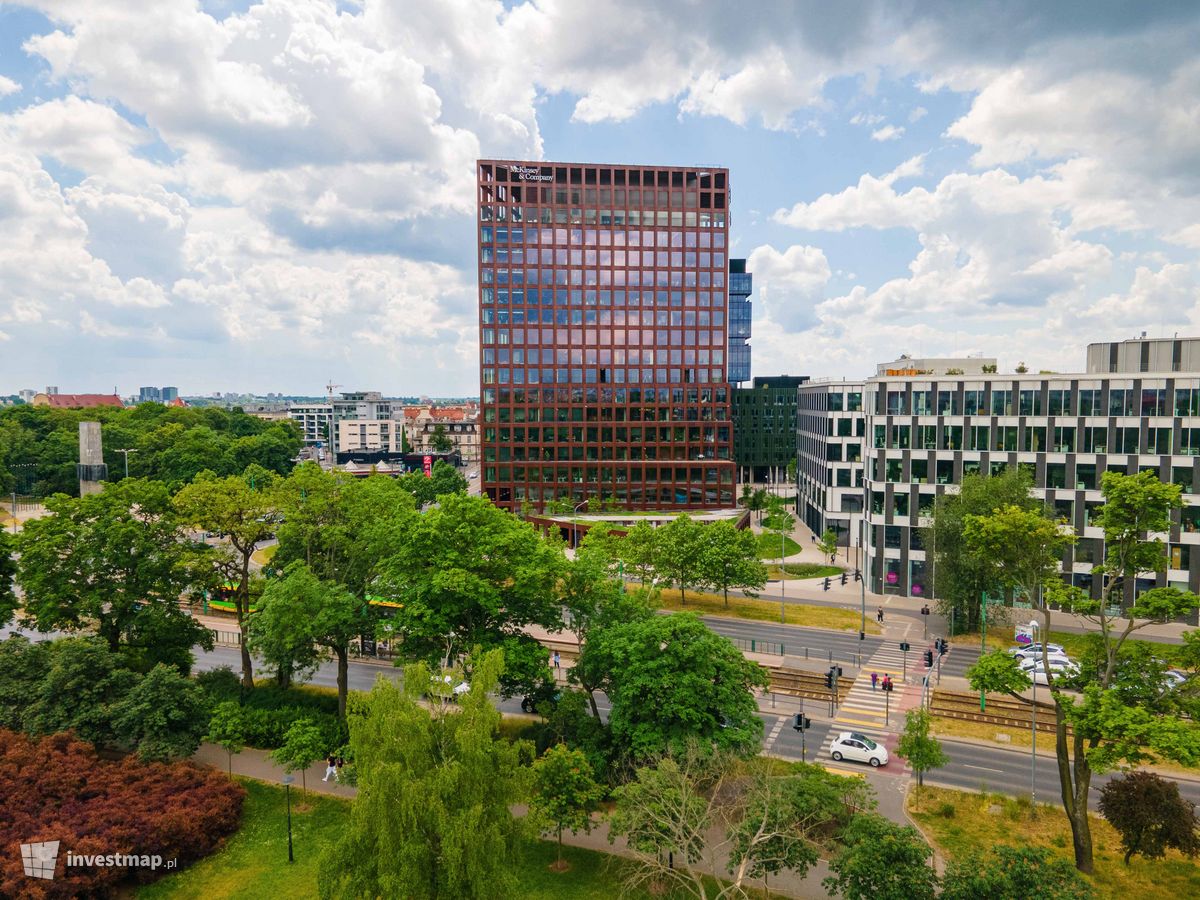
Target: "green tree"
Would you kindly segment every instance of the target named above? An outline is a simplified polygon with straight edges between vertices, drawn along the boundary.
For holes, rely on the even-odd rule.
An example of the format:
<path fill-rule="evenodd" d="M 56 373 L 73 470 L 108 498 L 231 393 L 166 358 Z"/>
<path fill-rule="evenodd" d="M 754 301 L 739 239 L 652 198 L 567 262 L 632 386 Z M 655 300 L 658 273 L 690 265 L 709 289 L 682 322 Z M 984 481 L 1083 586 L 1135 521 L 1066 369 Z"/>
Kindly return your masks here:
<path fill-rule="evenodd" d="M 604 789 L 596 783 L 591 765 L 582 751 L 559 744 L 549 749 L 533 766 L 533 795 L 530 801 L 530 809 L 538 821 L 545 823 L 544 831 L 557 835 L 558 853 L 558 867 L 563 869 L 562 852 L 562 836 L 564 829 L 577 832 L 591 833 L 593 813 L 597 811 L 604 796 Z"/>
<path fill-rule="evenodd" d="M 419 703 L 422 685 L 430 684 L 430 672 L 422 663 L 405 668 L 404 689 L 382 678 L 350 714 L 351 745 L 358 775 L 358 792 L 348 826 L 339 841 L 324 854 L 317 883 L 321 898 L 402 897 L 426 900 L 441 898 L 509 898 L 520 894 L 516 867 L 531 824 L 514 816 L 510 808 L 527 796 L 531 747 L 525 742 L 512 743 L 497 734 L 501 717 L 487 694 L 496 688 L 504 657 L 493 651 L 476 668 L 469 691 L 456 706 L 435 704 L 430 710 Z"/>
<path fill-rule="evenodd" d="M 786 539 L 793 531 L 795 524 L 795 517 L 787 511 L 783 499 L 775 495 L 769 495 L 766 500 L 767 515 L 762 519 L 762 526 L 764 530 L 778 538 L 780 577 L 783 578 Z M 772 547 L 776 542 L 772 540 Z"/>
<path fill-rule="evenodd" d="M 232 775 L 232 755 L 240 753 L 244 749 L 246 742 L 246 733 L 244 717 L 241 706 L 235 701 L 224 701 L 216 706 L 210 718 L 207 731 L 203 738 L 204 741 L 216 744 L 226 751 L 227 755 L 229 775 Z"/>
<path fill-rule="evenodd" d="M 266 671 L 273 674 L 276 686 L 284 691 L 295 683 L 307 681 L 320 665 L 321 655 L 310 634 L 309 618 L 321 602 L 306 595 L 296 580 L 276 577 L 263 584 L 260 599 L 254 603 L 254 613 L 248 620 L 246 641 L 250 652 L 263 663 Z M 295 562 L 286 571 L 293 571 L 294 567 L 304 567 L 305 563 Z"/>
<path fill-rule="evenodd" d="M 755 536 L 749 529 L 739 529 L 731 522 L 722 521 L 702 526 L 698 581 L 721 592 L 727 608 L 729 587 L 741 588 L 748 593 L 759 590 L 766 584 L 767 570 L 759 558 Z"/>
<path fill-rule="evenodd" d="M 939 741 L 930 735 L 931 715 L 923 706 L 909 710 L 906 714 L 905 726 L 896 748 L 897 755 L 907 760 L 910 767 L 917 777 L 918 789 L 923 783 L 924 772 L 944 766 L 949 761 Z"/>
<path fill-rule="evenodd" d="M 153 666 L 158 651 L 184 649 L 184 671 L 191 665 L 190 648 L 195 644 L 212 648 L 212 635 L 178 607 L 180 597 L 191 581 L 188 564 L 199 552 L 185 538 L 164 485 L 131 479 L 105 486 L 103 492 L 76 499 L 59 494 L 46 501 L 47 515 L 27 522 L 19 538 L 19 578 L 24 594 L 25 615 L 40 630 L 95 631 L 113 652 L 132 647 Z M 166 654 L 177 662 L 177 651 Z"/>
<path fill-rule="evenodd" d="M 59 639 L 51 643 L 45 660 L 46 668 L 37 675 L 20 716 L 23 729 L 31 734 L 48 734 L 71 730 L 82 739 L 95 744 L 114 746 L 117 742 L 113 726 L 113 710 L 136 684 L 137 675 L 123 666 L 120 656 L 110 651 L 102 639 L 90 636 Z"/>
<path fill-rule="evenodd" d="M 1029 896 L 1032 888 L 1039 900 L 1090 900 L 1094 895 L 1090 886 L 1070 863 L 1045 848 L 1029 846 L 1018 847 L 996 844 L 988 854 L 975 853 L 948 861 L 943 881 L 941 900 L 1005 900 L 1009 898 Z"/>
<path fill-rule="evenodd" d="M 927 549 L 935 576 L 936 597 L 941 614 L 954 617 L 956 631 L 963 632 L 980 628 L 980 604 L 982 592 L 997 588 L 993 582 L 995 568 L 988 559 L 970 551 L 964 536 L 965 519 L 972 515 L 990 515 L 994 510 L 1014 506 L 1029 511 L 1039 511 L 1043 504 L 1032 496 L 1032 478 L 1025 467 L 1009 467 L 997 475 L 965 475 L 958 494 L 941 494 L 935 500 L 931 525 L 922 530 L 922 543 Z"/>
<path fill-rule="evenodd" d="M 210 586 L 214 589 L 227 581 L 234 586 L 233 598 L 240 636 L 243 686 L 253 689 L 253 666 L 247 641 L 250 610 L 251 557 L 258 544 L 274 534 L 278 516 L 277 477 L 258 466 L 250 466 L 241 475 L 222 477 L 204 471 L 175 495 L 174 504 L 183 520 L 189 526 L 220 535 L 225 543 L 211 555 Z"/>
<path fill-rule="evenodd" d="M 1063 610 L 1085 616 L 1097 629 L 1077 677 L 1051 676 L 1047 679 L 1056 717 L 1056 757 L 1064 809 L 1071 824 L 1076 867 L 1087 874 L 1093 872 L 1093 849 L 1087 803 L 1093 774 L 1124 764 L 1135 765 L 1153 756 L 1189 764 L 1200 762 L 1200 726 L 1179 714 L 1188 701 L 1172 692 L 1148 690 L 1146 672 L 1155 670 L 1142 655 L 1125 652 L 1126 641 L 1137 629 L 1174 620 L 1192 613 L 1200 603 L 1197 595 L 1169 587 L 1156 587 L 1138 594 L 1120 627 L 1109 614 L 1111 606 L 1132 591 L 1139 573 L 1165 571 L 1167 564 L 1166 550 L 1160 539 L 1146 537 L 1170 530 L 1172 511 L 1182 506 L 1179 486 L 1162 484 L 1151 471 L 1128 476 L 1106 472 L 1101 483 L 1105 502 L 1099 513 L 1105 537 L 1105 559 L 1093 569 L 1104 577 L 1101 595 L 1097 600 L 1056 580 L 1047 583 L 1047 597 Z M 1018 698 L 1031 682 L 1011 657 L 999 652 L 983 656 L 966 674 L 976 690 L 1004 692 Z M 1022 520 L 1002 509 L 994 519 L 973 526 L 996 552 L 1009 552 L 1007 540 L 1019 545 L 1028 535 L 1007 532 L 1022 527 Z M 1050 634 L 1052 613 L 1048 604 L 1039 610 L 1043 634 Z M 1010 567 L 1033 565 L 1027 560 L 1012 560 Z M 1067 693 L 1065 688 L 1078 688 L 1078 694 Z M 1150 684 L 1161 683 L 1161 665 L 1156 680 Z"/>
<path fill-rule="evenodd" d="M 823 556 L 829 557 L 831 562 L 835 559 L 838 547 L 836 531 L 831 528 L 825 530 L 817 543 L 817 547 Z"/>
<path fill-rule="evenodd" d="M 844 847 L 833 856 L 829 864 L 832 875 L 822 882 L 826 889 L 849 900 L 934 900 L 939 879 L 929 863 L 933 851 L 914 828 L 895 824 L 876 814 L 863 814 L 853 817 L 840 836 Z"/>
<path fill-rule="evenodd" d="M 727 638 L 716 634 L 692 613 L 652 617 L 592 630 L 582 650 L 579 663 L 590 673 L 604 673 L 601 684 L 611 703 L 609 722 L 616 747 L 640 759 L 662 754 L 670 748 L 680 751 L 691 741 L 744 753 L 756 751 L 761 740 L 762 722 L 758 716 L 755 690 L 768 686 L 766 670 L 745 657 Z"/>
<path fill-rule="evenodd" d="M 663 586 L 675 585 L 679 588 L 681 604 L 686 604 L 686 590 L 702 582 L 701 557 L 705 541 L 703 530 L 706 526 L 698 523 L 686 514 L 682 514 L 656 530 L 656 552 L 655 573 Z"/>
<path fill-rule="evenodd" d="M 453 494 L 441 496 L 438 506 L 424 511 L 398 537 L 398 550 L 382 563 L 376 591 L 401 605 L 385 623 L 410 658 L 448 665 L 477 646 L 488 650 L 509 639 L 509 646 L 533 642 L 523 630 L 533 623 L 555 631 L 562 626 L 557 587 L 565 564 L 561 551 L 541 538 L 533 527 L 491 504 L 486 498 Z M 501 688 L 509 695 L 533 687 L 510 676 L 502 681 Z"/>
<path fill-rule="evenodd" d="M 441 459 L 433 462 L 430 476 L 425 476 L 423 472 L 412 472 L 398 478 L 398 483 L 414 497 L 418 508 L 434 503 L 442 496 L 450 494 L 466 494 L 468 487 L 466 478 L 453 466 Z"/>
<path fill-rule="evenodd" d="M 680 752 L 657 757 L 636 769 L 633 778 L 613 791 L 616 802 L 610 821 L 610 839 L 625 836 L 633 864 L 623 869 L 623 885 L 627 892 L 639 891 L 649 886 L 652 892 L 684 893 L 698 898 L 742 896 L 748 879 L 789 871 L 803 875 L 819 860 L 826 836 L 850 819 L 853 807 L 869 803 L 869 789 L 862 781 L 832 775 L 814 766 L 797 765 L 789 774 L 773 775 L 763 766 L 747 769 L 743 761 L 728 753 L 715 753 L 692 742 Z M 719 886 L 706 876 L 705 869 L 728 872 L 728 883 Z"/>
<path fill-rule="evenodd" d="M 646 521 L 640 521 L 627 531 L 619 552 L 621 561 L 631 574 L 636 575 L 643 587 L 654 578 L 660 554 L 660 543 L 658 539 L 658 529 Z"/>
<path fill-rule="evenodd" d="M 195 682 L 172 667 L 160 663 L 143 676 L 112 709 L 114 735 L 119 742 L 136 750 L 143 760 L 166 761 L 190 757 L 198 747 L 205 729 L 207 710 L 203 691 Z"/>
<path fill-rule="evenodd" d="M 13 556 L 13 542 L 8 534 L 0 530 L 0 626 L 6 625 L 11 621 L 18 604 L 17 598 L 14 589 L 14 579 L 17 569 L 16 561 Z"/>
<path fill-rule="evenodd" d="M 1200 852 L 1200 819 L 1196 814 L 1194 805 L 1180 797 L 1179 784 L 1147 771 L 1135 771 L 1112 779 L 1101 788 L 1100 811 L 1121 836 L 1126 867 L 1135 853 L 1147 859 L 1162 858 L 1169 847 L 1193 858 Z"/>
<path fill-rule="evenodd" d="M 454 448 L 454 443 L 447 433 L 445 425 L 438 423 L 434 428 L 428 439 L 429 446 L 434 452 L 443 453 L 450 453 Z"/>
<path fill-rule="evenodd" d="M 31 642 L 24 635 L 14 634 L 0 642 L 0 728 L 16 731 L 31 731 L 26 719 L 34 693 L 39 689 L 41 681 L 50 666 L 50 642 Z"/>
<path fill-rule="evenodd" d="M 317 761 L 330 753 L 335 749 L 326 745 L 326 739 L 321 729 L 309 719 L 299 719 L 292 723 L 285 734 L 283 744 L 271 753 L 273 760 L 282 766 L 288 774 L 299 769 L 302 774 L 302 788 L 306 794 L 306 771 Z"/>

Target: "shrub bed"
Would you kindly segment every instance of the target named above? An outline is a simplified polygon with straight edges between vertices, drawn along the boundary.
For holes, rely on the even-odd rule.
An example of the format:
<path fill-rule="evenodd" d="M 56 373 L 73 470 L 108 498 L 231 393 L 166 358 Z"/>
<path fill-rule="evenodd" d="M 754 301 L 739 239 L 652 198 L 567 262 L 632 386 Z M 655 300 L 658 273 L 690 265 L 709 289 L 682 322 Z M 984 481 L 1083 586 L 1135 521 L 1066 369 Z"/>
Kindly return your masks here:
<path fill-rule="evenodd" d="M 258 683 L 252 691 L 242 690 L 239 677 L 226 667 L 199 674 L 196 679 L 214 709 L 219 703 L 230 702 L 238 704 L 246 745 L 257 749 L 276 749 L 282 745 L 288 728 L 297 720 L 308 719 L 321 730 L 325 744 L 331 748 L 341 747 L 348 742 L 348 731 L 344 722 L 337 717 L 337 698 L 334 692 L 308 686 L 283 689 L 272 683 Z"/>
<path fill-rule="evenodd" d="M 167 874 L 167 860 L 175 860 L 177 869 L 212 852 L 238 825 L 245 791 L 217 771 L 187 762 L 145 763 L 131 756 L 117 761 L 101 760 L 93 746 L 64 733 L 38 738 L 0 729 L 0 897 L 45 898 L 114 895 L 121 884 L 152 881 Z M 19 847 L 20 843 L 60 841 L 54 880 L 26 876 Z M 109 855 L 159 856 L 163 864 L 157 868 L 116 866 L 66 866 L 67 855 Z"/>

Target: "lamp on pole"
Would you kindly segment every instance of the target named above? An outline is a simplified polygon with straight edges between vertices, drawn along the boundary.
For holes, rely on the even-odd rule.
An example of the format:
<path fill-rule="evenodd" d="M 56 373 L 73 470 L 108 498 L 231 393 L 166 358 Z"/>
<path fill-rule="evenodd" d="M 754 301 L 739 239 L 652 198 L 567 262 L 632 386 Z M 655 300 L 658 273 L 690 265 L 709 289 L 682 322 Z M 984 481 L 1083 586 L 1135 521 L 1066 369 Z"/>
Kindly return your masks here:
<path fill-rule="evenodd" d="M 290 864 L 294 862 L 290 805 L 290 786 L 294 781 L 294 776 L 290 775 L 285 775 L 281 782 L 285 785 L 285 791 L 287 799 L 287 818 L 288 840 L 288 860 Z"/>
<path fill-rule="evenodd" d="M 866 576 L 865 565 L 860 564 L 861 613 L 860 628 L 860 641 L 865 641 L 865 588 Z M 860 521 L 860 551 L 861 563 L 865 563 L 865 556 L 867 528 L 865 505 Z"/>
<path fill-rule="evenodd" d="M 1031 797 L 1031 815 L 1036 816 L 1036 765 L 1037 697 L 1036 692 L 1037 682 L 1036 678 L 1037 674 L 1036 667 L 1032 673 L 1033 697 L 1031 712 L 1031 771 L 1030 775 Z M 1031 620 L 1029 624 L 1033 641 L 1037 642 L 1039 631 L 1039 623 L 1035 620 Z"/>
<path fill-rule="evenodd" d="M 574 506 L 573 513 L 573 526 L 572 531 L 573 545 L 573 549 L 578 549 L 579 540 L 578 535 L 578 515 L 579 511 L 582 507 L 586 506 L 588 501 L 586 499 Z"/>
<path fill-rule="evenodd" d="M 124 477 L 128 480 L 129 474 L 129 454 L 138 452 L 138 450 L 134 448 L 130 448 L 126 449 L 119 449 L 115 452 L 121 452 L 124 456 Z"/>

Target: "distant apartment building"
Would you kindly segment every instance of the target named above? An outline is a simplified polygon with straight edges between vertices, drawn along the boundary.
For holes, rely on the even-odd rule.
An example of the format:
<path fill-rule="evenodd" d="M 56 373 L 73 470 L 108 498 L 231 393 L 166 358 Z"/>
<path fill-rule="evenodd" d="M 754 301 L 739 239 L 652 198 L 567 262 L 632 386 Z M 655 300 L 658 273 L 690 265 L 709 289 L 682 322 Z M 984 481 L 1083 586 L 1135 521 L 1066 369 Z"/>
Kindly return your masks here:
<path fill-rule="evenodd" d="M 299 427 L 305 445 L 327 447 L 332 444 L 333 410 L 331 403 L 292 403 L 288 409 L 288 415 Z"/>
<path fill-rule="evenodd" d="M 341 449 L 338 425 L 344 421 L 371 421 L 390 420 L 393 416 L 393 402 L 376 391 L 342 392 L 338 397 L 330 397 L 325 403 L 293 403 L 289 405 L 288 414 L 299 426 L 306 445 L 326 447 L 335 453 Z"/>
<path fill-rule="evenodd" d="M 1089 345 L 1084 373 L 1000 374 L 993 360 L 901 360 L 883 365 L 863 386 L 863 475 L 867 539 L 867 585 L 876 592 L 918 596 L 936 595 L 936 582 L 920 532 L 938 494 L 955 490 L 967 473 L 998 473 L 1009 466 L 1028 466 L 1038 495 L 1074 528 L 1080 539 L 1062 560 L 1063 578 L 1099 597 L 1101 585 L 1092 569 L 1103 557 L 1103 535 L 1096 522 L 1102 473 L 1151 471 L 1183 488 L 1185 504 L 1166 537 L 1169 563 L 1164 571 L 1148 574 L 1127 586 L 1126 605 L 1148 587 L 1171 585 L 1200 591 L 1200 382 L 1200 342 L 1200 338 L 1113 342 Z M 820 430 L 819 409 L 807 420 L 803 393 L 818 387 L 803 386 L 798 444 Z M 819 513 L 827 520 L 840 515 L 841 497 L 829 493 Z M 819 494 L 811 484 L 809 502 L 817 506 Z M 851 529 L 846 540 L 856 542 Z"/>
<path fill-rule="evenodd" d="M 160 395 L 162 402 L 169 403 L 179 398 L 179 391 L 177 387 L 173 386 L 166 386 L 161 388 Z"/>
<path fill-rule="evenodd" d="M 26 404 L 31 404 L 37 393 L 34 389 L 21 389 L 18 393 L 19 398 Z"/>
<path fill-rule="evenodd" d="M 477 462 L 479 457 L 478 409 L 475 405 L 453 406 L 440 406 L 425 405 L 402 407 L 399 414 L 408 443 L 414 452 L 432 451 L 431 439 L 440 430 L 452 443 L 454 449 L 465 463 Z"/>
<path fill-rule="evenodd" d="M 738 467 L 740 481 L 778 481 L 785 477 L 789 465 L 797 456 L 797 389 L 808 380 L 808 376 L 755 377 L 751 386 L 732 388 L 734 440 L 734 457 Z"/>
<path fill-rule="evenodd" d="M 402 451 L 402 426 L 399 421 L 391 420 L 346 419 L 337 423 L 337 444 L 338 452 L 347 453 L 379 453 L 389 455 L 399 455 Z"/>
<path fill-rule="evenodd" d="M 162 398 L 161 388 L 152 386 L 144 386 L 139 388 L 138 402 L 161 402 Z"/>
<path fill-rule="evenodd" d="M 124 405 L 120 397 L 115 394 L 66 394 L 58 393 L 56 388 L 54 393 L 37 393 L 32 400 L 32 406 L 47 406 L 55 408 L 88 408 L 104 406 L 122 408 Z"/>

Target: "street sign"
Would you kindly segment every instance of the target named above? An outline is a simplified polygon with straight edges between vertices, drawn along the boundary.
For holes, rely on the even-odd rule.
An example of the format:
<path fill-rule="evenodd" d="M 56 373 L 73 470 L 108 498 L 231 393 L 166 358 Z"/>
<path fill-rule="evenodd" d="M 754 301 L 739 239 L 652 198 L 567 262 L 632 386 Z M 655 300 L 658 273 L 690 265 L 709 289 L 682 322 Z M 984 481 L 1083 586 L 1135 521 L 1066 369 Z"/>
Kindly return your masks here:
<path fill-rule="evenodd" d="M 1033 630 L 1029 623 L 1023 624 L 1018 623 L 1014 627 L 1014 636 L 1016 643 L 1026 645 L 1033 643 Z"/>
<path fill-rule="evenodd" d="M 432 461 L 432 456 L 428 455 L 423 455 L 423 469 L 426 477 L 431 477 Z"/>

